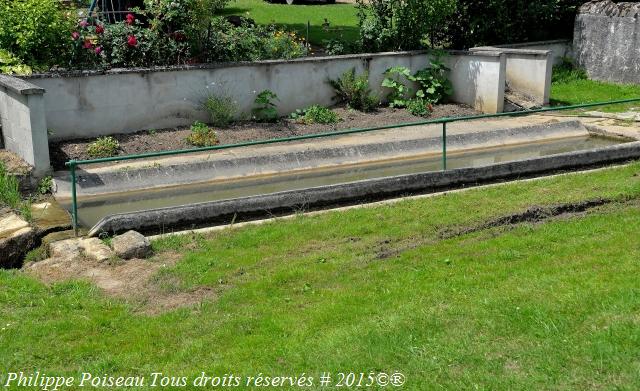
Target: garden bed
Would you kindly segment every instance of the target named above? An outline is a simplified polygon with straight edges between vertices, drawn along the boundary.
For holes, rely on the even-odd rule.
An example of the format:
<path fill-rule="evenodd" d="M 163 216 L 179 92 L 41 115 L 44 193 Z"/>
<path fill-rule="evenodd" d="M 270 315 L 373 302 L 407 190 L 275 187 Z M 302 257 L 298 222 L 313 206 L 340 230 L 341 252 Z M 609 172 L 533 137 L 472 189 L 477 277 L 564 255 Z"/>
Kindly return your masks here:
<path fill-rule="evenodd" d="M 382 126 L 423 120 L 424 118 L 414 116 L 403 109 L 396 109 L 385 107 L 379 107 L 375 112 L 365 113 L 337 106 L 333 111 L 343 120 L 335 124 L 324 125 L 320 124 L 306 125 L 287 118 L 282 119 L 276 123 L 258 123 L 250 121 L 239 122 L 223 129 L 216 129 L 220 144 L 226 144 L 326 132 L 344 129 Z M 129 134 L 119 134 L 111 136 L 119 142 L 118 155 L 124 155 L 171 150 L 195 148 L 185 140 L 192 133 L 188 127 L 158 130 L 147 130 Z M 54 169 L 64 169 L 64 163 L 70 159 L 81 160 L 93 158 L 87 153 L 88 146 L 95 138 L 87 139 L 63 141 L 50 144 L 51 161 Z M 473 115 L 479 113 L 468 106 L 457 104 L 443 104 L 434 106 L 434 111 L 428 119 Z"/>

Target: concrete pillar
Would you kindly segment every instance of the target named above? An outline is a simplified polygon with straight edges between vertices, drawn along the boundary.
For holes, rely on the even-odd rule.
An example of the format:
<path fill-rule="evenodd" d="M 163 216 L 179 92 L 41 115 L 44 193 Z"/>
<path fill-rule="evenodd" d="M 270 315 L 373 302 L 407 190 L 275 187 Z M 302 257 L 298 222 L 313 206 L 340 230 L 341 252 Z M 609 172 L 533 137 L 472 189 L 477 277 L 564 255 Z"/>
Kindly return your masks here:
<path fill-rule="evenodd" d="M 552 50 L 539 50 L 487 47 L 470 48 L 470 52 L 480 52 L 488 50 L 494 50 L 506 55 L 506 82 L 511 89 L 520 93 L 528 97 L 540 106 L 549 104 L 552 73 L 554 59 Z"/>
<path fill-rule="evenodd" d="M 45 90 L 21 79 L 5 75 L 0 75 L 0 121 L 2 125 L 2 132 L 5 148 L 15 153 L 34 167 L 33 175 L 37 177 L 45 175 L 50 169 L 48 138 L 45 113 L 44 96 Z"/>

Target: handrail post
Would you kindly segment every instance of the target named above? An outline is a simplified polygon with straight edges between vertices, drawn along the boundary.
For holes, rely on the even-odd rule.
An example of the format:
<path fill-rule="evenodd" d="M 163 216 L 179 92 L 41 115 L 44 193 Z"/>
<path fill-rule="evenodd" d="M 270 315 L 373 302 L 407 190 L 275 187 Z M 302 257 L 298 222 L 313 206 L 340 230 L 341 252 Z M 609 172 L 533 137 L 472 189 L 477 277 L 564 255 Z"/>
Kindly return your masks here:
<path fill-rule="evenodd" d="M 442 163 L 443 171 L 447 171 L 447 145 L 446 147 L 447 141 L 447 123 L 445 120 L 442 124 Z"/>
<path fill-rule="evenodd" d="M 79 236 L 78 235 L 78 209 L 77 204 L 76 181 L 76 167 L 77 165 L 75 160 L 71 160 L 69 163 L 71 180 L 71 185 L 72 207 L 72 223 L 75 237 Z"/>

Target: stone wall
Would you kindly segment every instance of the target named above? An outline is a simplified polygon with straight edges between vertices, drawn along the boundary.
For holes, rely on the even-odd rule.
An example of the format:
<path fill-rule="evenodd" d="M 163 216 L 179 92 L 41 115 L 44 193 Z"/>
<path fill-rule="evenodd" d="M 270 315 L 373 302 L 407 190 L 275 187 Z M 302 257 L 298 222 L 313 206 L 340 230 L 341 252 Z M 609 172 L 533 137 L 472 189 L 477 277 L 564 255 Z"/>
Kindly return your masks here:
<path fill-rule="evenodd" d="M 372 89 L 382 96 L 386 95 L 380 86 L 385 69 L 395 66 L 405 66 L 416 72 L 429 64 L 429 55 L 423 51 L 410 52 L 365 54 L 284 60 L 143 69 L 127 69 L 102 72 L 33 75 L 24 79 L 47 90 L 45 101 L 47 124 L 53 132 L 50 138 L 55 140 L 92 137 L 150 129 L 159 129 L 191 124 L 196 120 L 207 121 L 207 114 L 202 109 L 201 104 L 208 94 L 224 93 L 235 99 L 241 112 L 250 113 L 257 92 L 267 89 L 278 94 L 278 109 L 282 116 L 312 104 L 333 105 L 335 93 L 327 81 L 339 77 L 346 71 L 354 67 L 358 73 L 368 72 Z M 503 111 L 506 59 L 505 55 L 496 50 L 473 52 L 453 51 L 443 59 L 451 71 L 449 77 L 453 85 L 452 101 L 467 104 L 485 113 L 494 113 Z"/>
<path fill-rule="evenodd" d="M 586 70 L 590 78 L 597 80 L 626 83 L 640 83 L 640 3 L 623 2 L 618 4 L 608 1 L 594 1 L 584 4 L 580 9 L 576 18 L 574 34 L 573 53 L 577 64 Z"/>

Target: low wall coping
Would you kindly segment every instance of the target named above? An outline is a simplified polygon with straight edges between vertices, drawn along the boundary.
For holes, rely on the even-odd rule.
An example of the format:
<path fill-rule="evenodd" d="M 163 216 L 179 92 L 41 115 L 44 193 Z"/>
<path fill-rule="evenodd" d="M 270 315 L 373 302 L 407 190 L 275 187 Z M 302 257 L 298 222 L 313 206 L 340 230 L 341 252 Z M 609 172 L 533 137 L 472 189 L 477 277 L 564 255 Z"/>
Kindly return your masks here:
<path fill-rule="evenodd" d="M 42 88 L 20 78 L 15 77 L 7 75 L 0 74 L 0 87 L 3 87 L 15 93 L 22 95 L 40 95 L 45 93 L 45 89 Z"/>
<path fill-rule="evenodd" d="M 23 80 L 49 78 L 76 77 L 84 77 L 104 75 L 131 74 L 133 73 L 142 74 L 160 72 L 166 72 L 199 70 L 229 68 L 242 66 L 259 65 L 271 65 L 305 63 L 322 63 L 337 60 L 369 60 L 377 58 L 392 56 L 409 56 L 433 53 L 428 50 L 416 50 L 411 51 L 368 53 L 332 56 L 306 57 L 288 60 L 270 60 L 254 61 L 232 62 L 208 63 L 189 65 L 161 66 L 141 68 L 115 68 L 107 70 L 64 70 L 21 76 Z M 499 57 L 502 53 L 494 48 L 488 48 L 487 50 L 479 51 L 450 50 L 442 52 L 447 55 L 464 56 Z"/>
<path fill-rule="evenodd" d="M 565 39 L 560 39 L 541 41 L 524 42 L 509 44 L 492 45 L 491 47 L 498 48 L 517 48 L 533 46 L 547 45 L 560 44 L 567 44 L 572 42 L 572 39 L 567 38 Z"/>
<path fill-rule="evenodd" d="M 509 48 L 487 47 L 475 47 L 468 50 L 475 53 L 477 52 L 481 52 L 489 50 L 497 51 L 501 53 L 512 54 L 526 55 L 531 56 L 536 56 L 545 57 L 549 55 L 553 51 L 549 50 L 527 49 Z"/>

